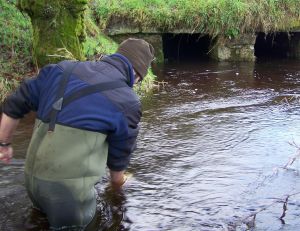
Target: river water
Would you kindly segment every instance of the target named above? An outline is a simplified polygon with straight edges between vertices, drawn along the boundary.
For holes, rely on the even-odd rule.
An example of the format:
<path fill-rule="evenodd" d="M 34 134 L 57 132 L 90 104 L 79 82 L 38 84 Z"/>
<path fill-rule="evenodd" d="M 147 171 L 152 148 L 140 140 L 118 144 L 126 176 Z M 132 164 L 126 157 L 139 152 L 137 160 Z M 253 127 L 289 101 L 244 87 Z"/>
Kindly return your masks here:
<path fill-rule="evenodd" d="M 97 218 L 93 230 L 117 230 L 150 231 L 175 230 L 182 231 L 248 230 L 263 231 L 269 230 L 300 231 L 300 165 L 298 160 L 300 141 L 300 96 L 299 92 L 300 80 L 300 61 L 288 60 L 267 60 L 254 63 L 222 63 L 201 61 L 197 63 L 171 64 L 156 68 L 158 80 L 168 82 L 166 86 L 143 98 L 143 116 L 137 149 L 133 155 L 129 170 L 132 176 L 121 191 L 116 192 L 108 186 L 107 179 L 103 179 L 96 187 L 99 194 Z M 29 141 L 33 118 L 29 116 L 23 120 L 15 137 L 14 146 L 17 154 L 10 165 L 0 165 L 0 231 L 31 230 L 48 230 L 47 220 L 41 215 L 32 210 L 24 188 L 23 169 L 26 147 Z"/>

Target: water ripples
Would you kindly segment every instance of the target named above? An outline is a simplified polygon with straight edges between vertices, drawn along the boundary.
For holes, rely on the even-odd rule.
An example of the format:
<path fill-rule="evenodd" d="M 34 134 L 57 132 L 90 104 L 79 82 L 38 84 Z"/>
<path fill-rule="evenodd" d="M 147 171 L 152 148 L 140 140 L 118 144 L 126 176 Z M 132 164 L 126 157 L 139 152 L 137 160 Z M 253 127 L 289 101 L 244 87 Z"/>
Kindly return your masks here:
<path fill-rule="evenodd" d="M 294 231 L 299 230 L 300 201 L 299 160 L 295 160 L 292 165 L 285 165 L 299 150 L 291 142 L 300 143 L 299 87 L 299 64 L 286 62 L 278 64 L 254 64 L 206 63 L 199 66 L 166 66 L 162 80 L 169 82 L 163 92 L 157 92 L 143 99 L 143 115 L 137 149 L 133 155 L 129 169 L 133 176 L 125 185 L 123 190 L 117 192 L 110 188 L 107 178 L 102 179 L 96 187 L 98 193 L 97 218 L 95 230 L 168 231 L 210 231 L 269 230 Z M 6 199 L 4 209 L 9 205 L 11 209 L 7 214 L 0 217 L 7 220 L 6 224 L 10 230 L 21 222 L 14 219 L 30 207 L 28 200 L 23 200 L 24 190 L 22 177 L 25 148 L 30 132 L 31 124 L 27 124 L 19 135 L 20 150 L 18 150 L 17 159 L 10 167 L 0 166 L 0 202 Z M 288 201 L 288 211 L 285 217 L 280 220 L 287 195 L 292 195 Z M 43 225 L 36 224 L 37 229 Z M 20 206 L 25 209 L 19 211 Z"/>

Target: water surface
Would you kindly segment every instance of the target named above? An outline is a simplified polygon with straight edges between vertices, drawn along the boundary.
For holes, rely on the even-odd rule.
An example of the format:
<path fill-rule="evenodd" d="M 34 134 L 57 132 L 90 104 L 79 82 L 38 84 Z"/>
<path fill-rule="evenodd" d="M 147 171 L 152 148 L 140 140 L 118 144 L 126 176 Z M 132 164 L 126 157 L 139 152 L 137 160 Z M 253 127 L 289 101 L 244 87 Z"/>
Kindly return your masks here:
<path fill-rule="evenodd" d="M 137 149 L 134 154 L 128 171 L 133 175 L 121 192 L 115 192 L 109 187 L 106 179 L 102 180 L 96 187 L 99 194 L 97 218 L 93 230 L 122 230 L 143 231 L 174 230 L 182 231 L 247 230 L 247 224 L 254 230 L 280 230 L 293 231 L 300 230 L 300 188 L 299 173 L 300 165 L 298 159 L 292 164 L 288 164 L 291 158 L 297 155 L 299 150 L 292 143 L 300 145 L 300 96 L 299 92 L 300 76 L 300 61 L 286 60 L 273 60 L 254 63 L 229 63 L 203 62 L 184 64 L 171 64 L 155 68 L 159 79 L 168 83 L 165 88 L 154 92 L 143 99 L 143 116 Z M 33 212 L 24 188 L 23 171 L 25 152 L 30 136 L 33 118 L 29 115 L 22 123 L 15 137 L 14 144 L 16 155 L 11 165 L 0 165 L 0 230 L 47 230 L 47 221 L 42 215 Z M 279 219 L 283 213 L 283 203 L 289 194 L 285 218 Z M 254 221 L 252 214 L 257 214 Z"/>

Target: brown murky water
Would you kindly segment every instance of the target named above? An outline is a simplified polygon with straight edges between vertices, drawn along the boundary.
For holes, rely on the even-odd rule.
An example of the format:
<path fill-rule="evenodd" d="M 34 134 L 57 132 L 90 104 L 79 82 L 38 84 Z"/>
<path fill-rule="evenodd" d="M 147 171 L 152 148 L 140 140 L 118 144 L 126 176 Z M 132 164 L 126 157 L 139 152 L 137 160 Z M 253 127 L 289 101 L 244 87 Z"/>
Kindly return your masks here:
<path fill-rule="evenodd" d="M 103 179 L 96 187 L 99 193 L 97 218 L 93 230 L 121 230 L 144 231 L 174 230 L 178 231 L 247 230 L 247 225 L 253 230 L 280 230 L 293 231 L 300 230 L 300 190 L 299 159 L 288 165 L 290 159 L 298 154 L 298 149 L 289 143 L 294 142 L 300 146 L 300 96 L 299 92 L 300 80 L 300 61 L 284 60 L 272 60 L 254 64 L 244 63 L 239 64 L 206 62 L 170 65 L 158 68 L 159 81 L 169 82 L 166 87 L 143 99 L 143 117 L 137 149 L 133 156 L 129 170 L 133 175 L 121 192 L 113 192 L 107 185 L 107 179 Z M 25 193 L 23 178 L 23 169 L 25 150 L 30 138 L 32 119 L 29 115 L 22 123 L 15 137 L 14 145 L 16 152 L 15 158 L 10 165 L 0 165 L 0 231 L 17 230 L 47 230 L 47 221 L 42 215 L 32 212 L 30 203 Z M 289 194 L 285 217 L 279 219 L 283 214 L 283 204 Z M 252 214 L 257 214 L 254 221 Z"/>

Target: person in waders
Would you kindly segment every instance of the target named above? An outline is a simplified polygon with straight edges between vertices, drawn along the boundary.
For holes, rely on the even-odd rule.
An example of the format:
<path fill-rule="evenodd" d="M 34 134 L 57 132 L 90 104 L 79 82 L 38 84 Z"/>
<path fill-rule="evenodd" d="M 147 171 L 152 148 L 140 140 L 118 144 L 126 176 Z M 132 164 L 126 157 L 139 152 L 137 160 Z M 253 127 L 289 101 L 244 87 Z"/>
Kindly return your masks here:
<path fill-rule="evenodd" d="M 51 228 L 55 230 L 78 228 L 83 231 L 95 216 L 96 208 L 96 202 L 94 185 L 105 174 L 107 165 L 110 173 L 111 185 L 121 187 L 125 181 L 124 173 L 129 163 L 130 157 L 136 146 L 136 140 L 138 133 L 138 126 L 141 116 L 141 104 L 133 89 L 134 84 L 143 80 L 154 57 L 154 49 L 150 44 L 141 39 L 130 38 L 122 42 L 115 54 L 103 57 L 100 61 L 63 61 L 57 64 L 48 65 L 41 69 L 37 77 L 25 80 L 15 92 L 6 98 L 2 106 L 2 115 L 0 127 L 0 160 L 8 164 L 13 155 L 12 137 L 20 118 L 31 111 L 36 111 L 36 119 L 33 134 L 27 152 L 25 167 L 25 183 L 28 194 L 34 206 L 46 214 Z"/>

